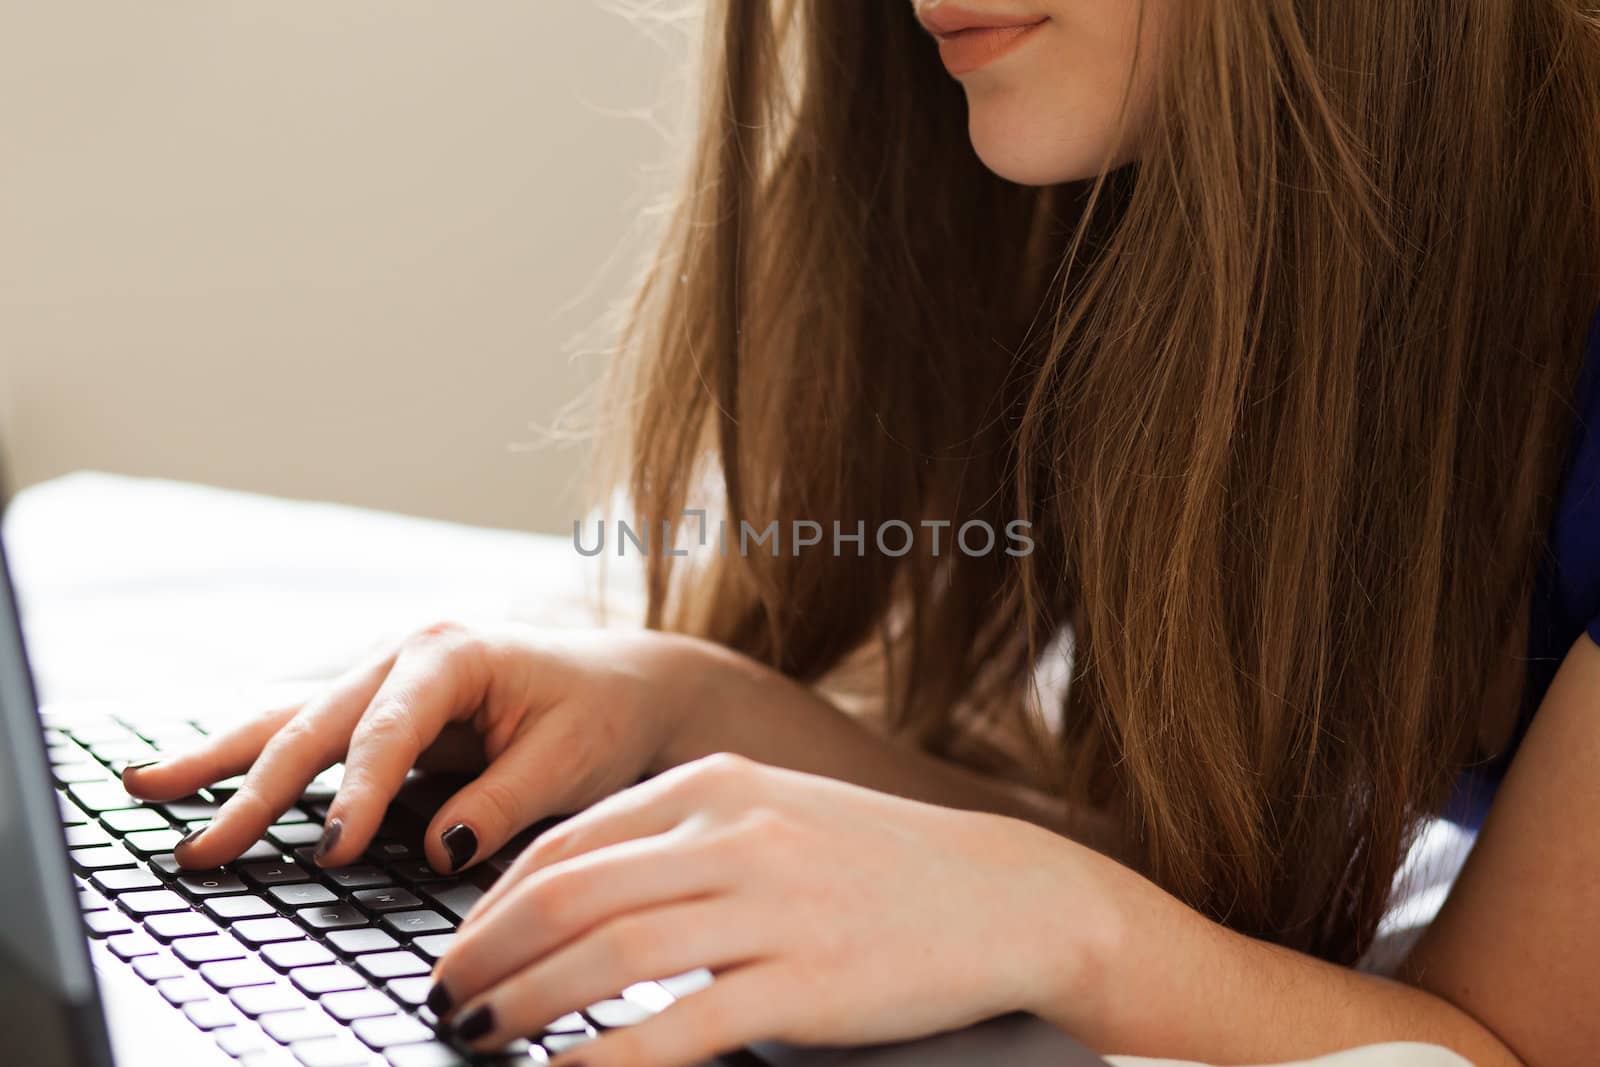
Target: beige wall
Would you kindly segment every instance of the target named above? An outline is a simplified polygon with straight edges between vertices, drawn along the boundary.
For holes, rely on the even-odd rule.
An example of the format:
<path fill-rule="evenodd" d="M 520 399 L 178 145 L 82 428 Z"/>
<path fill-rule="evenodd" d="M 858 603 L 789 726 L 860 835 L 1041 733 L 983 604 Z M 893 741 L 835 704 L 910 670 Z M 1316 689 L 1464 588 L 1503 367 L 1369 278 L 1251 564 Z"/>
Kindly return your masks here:
<path fill-rule="evenodd" d="M 570 529 L 584 448 L 525 450 L 597 373 L 599 358 L 576 356 L 575 344 L 625 290 L 644 244 L 637 219 L 658 191 L 681 101 L 681 70 L 689 29 L 621 15 L 622 0 L 162 0 L 0 0 L 0 418 L 13 479 L 25 483 L 82 467 L 151 474 L 507 526 Z"/>

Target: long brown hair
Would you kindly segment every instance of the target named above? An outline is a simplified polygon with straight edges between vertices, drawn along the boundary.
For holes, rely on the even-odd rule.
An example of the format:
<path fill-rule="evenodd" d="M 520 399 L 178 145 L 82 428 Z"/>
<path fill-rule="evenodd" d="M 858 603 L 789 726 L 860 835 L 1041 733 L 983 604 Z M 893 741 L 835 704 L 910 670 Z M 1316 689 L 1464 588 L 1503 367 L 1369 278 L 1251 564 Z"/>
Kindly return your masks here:
<path fill-rule="evenodd" d="M 1585 326 L 1600 300 L 1600 31 L 1593 6 L 1579 0 L 1223 0 L 1178 4 L 1139 161 L 1079 187 L 1017 188 L 983 169 L 966 138 L 963 99 L 903 1 L 712 4 L 699 141 L 669 228 L 627 331 L 632 506 L 657 524 L 699 501 L 709 473 L 730 522 L 930 520 L 1031 521 L 1032 555 L 768 553 L 730 553 L 691 571 L 659 551 L 649 561 L 650 624 L 702 633 L 806 681 L 821 681 L 862 649 L 880 649 L 887 728 L 935 753 L 965 753 L 984 736 L 1040 737 L 1062 796 L 1116 813 L 1145 872 L 1185 901 L 1237 929 L 1338 960 L 1351 961 L 1371 938 L 1417 818 L 1435 808 L 1474 749 L 1493 679 L 1522 656 L 1521 625 L 1567 439 Z M 1064 708 L 1040 709 L 1031 695 L 1041 649 L 1071 627 L 1073 672 Z"/>

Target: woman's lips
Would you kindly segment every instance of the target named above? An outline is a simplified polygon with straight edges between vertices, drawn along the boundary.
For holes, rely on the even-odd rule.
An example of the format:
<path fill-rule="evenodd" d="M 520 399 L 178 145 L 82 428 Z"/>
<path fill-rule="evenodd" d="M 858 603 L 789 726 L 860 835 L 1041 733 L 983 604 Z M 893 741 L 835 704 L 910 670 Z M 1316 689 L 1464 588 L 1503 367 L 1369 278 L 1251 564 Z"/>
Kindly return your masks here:
<path fill-rule="evenodd" d="M 1049 19 L 1036 16 L 1015 17 L 987 15 L 939 4 L 934 6 L 919 6 L 918 16 L 925 28 L 937 39 L 941 58 L 950 74 L 957 76 L 974 71 L 993 62 L 1014 49 Z"/>

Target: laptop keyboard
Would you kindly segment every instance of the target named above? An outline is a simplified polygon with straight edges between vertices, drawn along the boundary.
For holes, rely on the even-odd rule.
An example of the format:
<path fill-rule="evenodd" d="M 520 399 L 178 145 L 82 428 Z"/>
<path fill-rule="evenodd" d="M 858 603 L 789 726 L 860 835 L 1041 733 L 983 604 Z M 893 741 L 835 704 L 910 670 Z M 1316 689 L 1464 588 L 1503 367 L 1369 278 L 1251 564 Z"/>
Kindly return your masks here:
<path fill-rule="evenodd" d="M 435 1018 L 425 1005 L 432 965 L 447 948 L 461 919 L 483 891 L 471 877 L 441 876 L 427 864 L 421 848 L 422 820 L 396 807 L 389 814 L 361 864 L 321 870 L 311 860 L 334 783 L 322 778 L 244 856 L 214 871 L 180 870 L 172 850 L 183 835 L 207 822 L 239 781 L 226 782 L 181 801 L 146 804 L 127 795 L 117 775 L 124 764 L 191 747 L 206 733 L 195 722 L 46 719 L 46 740 L 83 916 L 89 934 L 245 1067 L 296 1064 L 306 1067 L 452 1067 L 467 1063 L 539 1064 L 609 1028 L 637 1023 L 706 981 L 705 972 L 631 986 L 617 997 L 567 1015 L 492 1057 L 472 1056 L 435 1029 Z"/>

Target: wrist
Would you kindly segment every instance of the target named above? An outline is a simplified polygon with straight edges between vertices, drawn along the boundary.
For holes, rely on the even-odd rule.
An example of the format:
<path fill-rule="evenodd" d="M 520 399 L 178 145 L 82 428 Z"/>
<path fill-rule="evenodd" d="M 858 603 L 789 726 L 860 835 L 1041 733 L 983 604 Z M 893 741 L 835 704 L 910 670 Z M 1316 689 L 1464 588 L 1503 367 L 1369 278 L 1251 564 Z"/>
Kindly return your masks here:
<path fill-rule="evenodd" d="M 730 661 L 735 655 L 715 643 L 680 634 L 651 631 L 642 633 L 633 659 L 641 677 L 639 699 L 651 705 L 644 710 L 660 731 L 656 758 L 648 769 L 651 775 L 722 749 L 715 740 L 719 733 L 711 720 L 728 701 L 732 681 L 737 677 Z"/>

